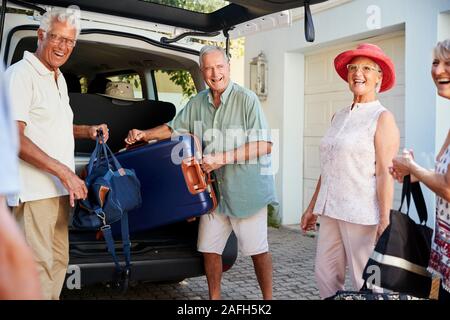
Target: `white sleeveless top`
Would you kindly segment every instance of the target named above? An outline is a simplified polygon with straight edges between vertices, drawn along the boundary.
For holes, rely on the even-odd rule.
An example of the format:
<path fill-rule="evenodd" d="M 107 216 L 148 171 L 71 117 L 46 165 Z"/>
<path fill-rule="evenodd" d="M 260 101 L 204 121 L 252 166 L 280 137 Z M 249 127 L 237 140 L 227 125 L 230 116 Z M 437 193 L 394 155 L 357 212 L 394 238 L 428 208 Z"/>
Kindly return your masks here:
<path fill-rule="evenodd" d="M 348 222 L 366 225 L 375 225 L 379 223 L 379 209 L 376 190 L 375 161 L 375 150 L 374 139 L 379 115 L 386 110 L 377 100 L 372 102 L 355 104 L 352 111 L 350 106 L 339 111 L 335 114 L 330 127 L 321 141 L 320 146 L 321 181 L 320 191 L 313 212 L 319 215 L 323 215 Z"/>

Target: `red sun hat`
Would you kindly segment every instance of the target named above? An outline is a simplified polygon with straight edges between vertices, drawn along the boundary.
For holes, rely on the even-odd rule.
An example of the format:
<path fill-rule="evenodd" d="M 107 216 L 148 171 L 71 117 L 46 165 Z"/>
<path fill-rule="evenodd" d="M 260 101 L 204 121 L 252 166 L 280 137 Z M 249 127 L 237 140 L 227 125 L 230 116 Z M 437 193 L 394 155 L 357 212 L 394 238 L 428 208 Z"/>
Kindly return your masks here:
<path fill-rule="evenodd" d="M 349 64 L 353 58 L 363 56 L 361 57 L 366 57 L 372 60 L 379 65 L 382 71 L 382 81 L 380 89 L 380 93 L 386 91 L 393 87 L 395 83 L 395 68 L 393 63 L 391 59 L 376 45 L 367 43 L 359 44 L 356 49 L 343 52 L 337 56 L 334 61 L 335 68 L 340 77 L 347 82 L 348 80 L 348 75 L 347 64 Z"/>

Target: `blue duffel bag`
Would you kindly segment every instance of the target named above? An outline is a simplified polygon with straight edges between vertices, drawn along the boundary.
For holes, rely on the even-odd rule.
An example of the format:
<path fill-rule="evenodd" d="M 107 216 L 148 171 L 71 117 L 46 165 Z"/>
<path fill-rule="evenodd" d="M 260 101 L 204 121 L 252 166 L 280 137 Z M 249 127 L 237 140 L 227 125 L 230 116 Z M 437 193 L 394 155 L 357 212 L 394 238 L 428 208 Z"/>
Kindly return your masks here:
<path fill-rule="evenodd" d="M 103 140 L 103 135 L 100 130 L 98 135 L 95 148 L 91 155 L 90 160 L 87 166 L 87 175 L 85 181 L 88 191 L 88 198 L 78 201 L 75 208 L 72 223 L 73 227 L 80 230 L 101 230 L 107 245 L 109 252 L 112 256 L 115 264 L 117 285 L 121 285 L 124 281 L 128 282 L 131 265 L 130 249 L 131 245 L 129 238 L 128 212 L 141 206 L 142 202 L 140 186 L 140 183 L 133 169 L 127 169 L 123 168 L 108 146 Z M 121 221 L 122 238 L 126 265 L 123 269 L 120 265 L 115 252 L 114 241 L 111 231 L 111 224 L 118 221 Z"/>

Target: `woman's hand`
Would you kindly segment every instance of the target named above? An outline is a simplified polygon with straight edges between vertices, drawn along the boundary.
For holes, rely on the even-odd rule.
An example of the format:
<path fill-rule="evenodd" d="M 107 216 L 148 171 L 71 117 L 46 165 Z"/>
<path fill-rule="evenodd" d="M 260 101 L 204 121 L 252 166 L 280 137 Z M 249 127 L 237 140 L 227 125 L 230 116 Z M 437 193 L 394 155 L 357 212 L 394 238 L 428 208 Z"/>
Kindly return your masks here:
<path fill-rule="evenodd" d="M 411 173 L 411 168 L 414 163 L 414 155 L 412 150 L 410 150 L 404 149 L 401 155 L 400 155 L 396 157 L 392 160 L 393 164 L 393 166 L 389 168 L 389 172 L 393 177 L 395 179 L 402 184 L 404 176 L 412 174 Z"/>
<path fill-rule="evenodd" d="M 300 225 L 301 229 L 304 233 L 308 231 L 315 231 L 316 229 L 317 216 L 313 214 L 314 213 L 310 210 L 307 210 L 302 216 Z"/>

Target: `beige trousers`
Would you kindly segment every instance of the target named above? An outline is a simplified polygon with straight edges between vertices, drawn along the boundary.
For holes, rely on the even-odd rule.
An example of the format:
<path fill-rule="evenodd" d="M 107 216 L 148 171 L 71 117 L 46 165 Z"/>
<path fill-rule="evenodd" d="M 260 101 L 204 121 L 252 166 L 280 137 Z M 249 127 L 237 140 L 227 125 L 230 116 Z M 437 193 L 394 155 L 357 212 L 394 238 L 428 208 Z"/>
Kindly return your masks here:
<path fill-rule="evenodd" d="M 44 299 L 58 300 L 63 286 L 68 265 L 69 255 L 68 230 L 69 208 L 69 201 L 68 196 L 25 202 L 13 208 L 14 215 L 25 235 L 26 241 L 31 248 L 38 268 Z"/>
<path fill-rule="evenodd" d="M 362 276 L 364 268 L 369 258 L 373 251 L 375 244 L 377 225 L 363 225 L 351 223 L 321 215 L 320 218 L 320 228 L 316 254 L 315 271 L 316 279 L 320 295 L 322 299 L 334 295 L 336 291 L 344 289 L 346 267 L 348 266 L 349 271 L 354 290 L 359 290 L 362 286 L 364 282 Z"/>

